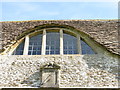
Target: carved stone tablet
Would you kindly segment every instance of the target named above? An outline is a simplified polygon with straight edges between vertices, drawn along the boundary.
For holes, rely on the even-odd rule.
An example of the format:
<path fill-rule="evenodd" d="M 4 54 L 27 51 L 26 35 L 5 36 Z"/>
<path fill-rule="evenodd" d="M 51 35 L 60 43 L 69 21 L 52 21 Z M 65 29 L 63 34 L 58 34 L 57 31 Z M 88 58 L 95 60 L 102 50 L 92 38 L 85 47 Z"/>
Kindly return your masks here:
<path fill-rule="evenodd" d="M 59 78 L 58 80 L 59 76 L 58 78 L 59 72 L 59 70 L 58 70 L 60 67 L 58 65 L 49 63 L 49 64 L 43 66 L 40 70 L 41 76 L 40 74 L 41 78 L 40 76 L 41 82 L 40 87 L 59 87 Z"/>

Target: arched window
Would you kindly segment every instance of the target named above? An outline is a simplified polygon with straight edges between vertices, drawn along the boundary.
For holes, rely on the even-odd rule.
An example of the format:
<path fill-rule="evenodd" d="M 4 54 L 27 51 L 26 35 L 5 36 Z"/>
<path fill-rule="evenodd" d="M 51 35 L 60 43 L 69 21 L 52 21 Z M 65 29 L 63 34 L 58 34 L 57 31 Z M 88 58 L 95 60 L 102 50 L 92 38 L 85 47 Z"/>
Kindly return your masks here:
<path fill-rule="evenodd" d="M 25 39 L 26 40 L 22 42 L 16 49 L 13 53 L 13 55 L 48 55 L 61 54 L 59 55 L 68 54 L 95 54 L 95 53 L 89 45 L 83 41 L 79 35 L 79 34 L 72 32 L 66 31 L 65 29 L 53 30 L 45 30 L 44 28 L 43 32 L 42 32 L 38 34 L 33 36 L 33 35 L 31 36 L 27 35 Z M 26 54 L 23 53 L 25 52 Z"/>

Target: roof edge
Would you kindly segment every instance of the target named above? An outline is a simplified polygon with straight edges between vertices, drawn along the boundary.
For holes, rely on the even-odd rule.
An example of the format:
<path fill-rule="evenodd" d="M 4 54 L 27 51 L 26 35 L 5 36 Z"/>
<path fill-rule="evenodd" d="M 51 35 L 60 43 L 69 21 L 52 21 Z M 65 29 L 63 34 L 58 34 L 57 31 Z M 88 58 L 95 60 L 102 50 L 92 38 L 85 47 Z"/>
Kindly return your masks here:
<path fill-rule="evenodd" d="M 120 19 L 64 19 L 66 20 L 62 19 L 64 20 L 27 20 L 15 21 L 0 21 L 0 23 L 1 23 L 8 22 L 6 23 L 13 22 L 24 22 L 37 21 L 118 21 Z"/>

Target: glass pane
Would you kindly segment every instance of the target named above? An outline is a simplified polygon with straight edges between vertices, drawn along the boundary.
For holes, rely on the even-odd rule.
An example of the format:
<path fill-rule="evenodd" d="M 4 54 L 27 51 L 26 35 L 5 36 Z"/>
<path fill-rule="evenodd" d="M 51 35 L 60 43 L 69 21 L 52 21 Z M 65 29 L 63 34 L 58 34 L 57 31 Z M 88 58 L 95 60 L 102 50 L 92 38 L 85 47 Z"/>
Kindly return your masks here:
<path fill-rule="evenodd" d="M 81 41 L 82 54 L 95 54 L 95 53 L 89 45 L 82 40 Z"/>
<path fill-rule="evenodd" d="M 41 55 L 41 51 L 42 41 L 42 34 L 41 34 L 34 36 L 30 38 L 29 43 L 29 48 L 28 55 Z"/>
<path fill-rule="evenodd" d="M 51 33 L 47 33 L 46 40 L 46 52 L 47 56 L 49 54 L 60 54 L 60 37 L 59 33 L 55 32 L 49 32 Z"/>
<path fill-rule="evenodd" d="M 41 52 L 39 51 L 37 51 L 37 55 L 41 55 Z"/>
<path fill-rule="evenodd" d="M 71 35 L 65 34 L 63 34 L 63 38 L 64 50 L 64 54 L 77 54 L 77 38 Z"/>
<path fill-rule="evenodd" d="M 13 55 L 23 55 L 24 45 L 24 41 L 21 43 L 20 44 L 13 53 Z"/>

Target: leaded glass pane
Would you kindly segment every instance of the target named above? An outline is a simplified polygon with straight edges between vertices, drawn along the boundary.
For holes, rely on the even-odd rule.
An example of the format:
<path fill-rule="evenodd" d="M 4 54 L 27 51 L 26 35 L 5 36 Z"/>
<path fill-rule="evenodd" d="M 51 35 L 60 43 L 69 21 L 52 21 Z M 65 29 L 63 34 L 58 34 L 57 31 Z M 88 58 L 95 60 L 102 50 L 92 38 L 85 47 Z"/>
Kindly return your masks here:
<path fill-rule="evenodd" d="M 77 54 L 77 38 L 71 35 L 65 34 L 63 34 L 63 38 L 64 50 L 64 54 Z"/>
<path fill-rule="evenodd" d="M 24 46 L 24 42 L 23 42 L 21 43 L 20 43 L 18 47 L 17 47 L 13 53 L 13 55 L 23 55 Z"/>
<path fill-rule="evenodd" d="M 46 40 L 46 53 L 47 55 L 52 54 L 60 54 L 60 34 L 56 32 L 49 32 L 51 33 L 47 33 Z"/>
<path fill-rule="evenodd" d="M 82 40 L 81 41 L 82 54 L 95 54 L 95 53 L 89 45 Z"/>
<path fill-rule="evenodd" d="M 42 41 L 42 34 L 41 34 L 34 36 L 30 38 L 29 43 L 29 48 L 28 55 L 41 55 L 41 51 Z"/>

